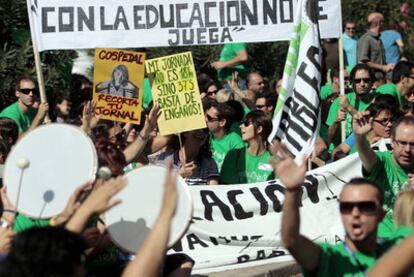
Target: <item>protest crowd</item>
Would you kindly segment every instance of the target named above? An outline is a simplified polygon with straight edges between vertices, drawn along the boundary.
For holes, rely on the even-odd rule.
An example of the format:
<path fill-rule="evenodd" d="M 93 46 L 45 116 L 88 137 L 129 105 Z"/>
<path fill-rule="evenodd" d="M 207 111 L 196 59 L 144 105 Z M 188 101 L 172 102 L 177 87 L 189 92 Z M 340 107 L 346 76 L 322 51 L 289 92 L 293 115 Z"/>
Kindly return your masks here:
<path fill-rule="evenodd" d="M 162 136 L 157 122 L 163 115 L 163 108 L 168 104 L 155 101 L 151 93 L 152 75 L 145 77 L 143 89 L 131 83 L 133 73 L 123 65 L 113 69 L 112 76 L 98 85 L 95 94 L 110 94 L 119 97 L 134 97 L 143 93 L 143 108 L 140 125 L 104 119 L 103 115 L 96 112 L 98 103 L 92 96 L 79 105 L 72 105 L 71 95 L 64 90 L 50 102 L 40 102 L 37 81 L 31 76 L 16 78 L 15 95 L 17 101 L 0 112 L 0 164 L 4 165 L 13 148 L 46 122 L 65 124 L 79 127 L 93 142 L 97 155 L 99 168 L 106 167 L 110 170 L 110 178 L 98 177 L 93 181 L 78 185 L 61 213 L 48 219 L 32 218 L 16 210 L 7 193 L 10 188 L 7 183 L 3 183 L 0 192 L 2 206 L 0 224 L 0 276 L 190 276 L 196 262 L 186 253 L 167 254 L 167 244 L 172 220 L 178 202 L 176 183 L 177 176 L 181 176 L 189 186 L 220 186 L 259 183 L 279 179 L 284 186 L 284 195 L 280 236 L 283 244 L 301 268 L 304 276 L 408 276 L 414 269 L 414 172 L 414 63 L 404 58 L 404 47 L 397 26 L 386 30 L 385 25 L 386 20 L 381 13 L 374 12 L 367 15 L 367 32 L 357 37 L 355 22 L 344 21 L 343 48 L 345 61 L 344 68 L 339 68 L 338 50 L 329 46 L 332 42 L 328 40 L 321 42 L 325 52 L 320 91 L 320 129 L 315 138 L 313 151 L 298 163 L 287 145 L 276 136 L 271 137 L 278 100 L 284 94 L 283 79 L 273 79 L 250 70 L 248 66 L 249 57 L 246 43 L 228 43 L 223 45 L 220 57 L 210 65 L 218 75 L 197 72 L 196 76 L 202 107 L 203 121 L 206 127 Z M 112 241 L 105 224 L 105 213 L 122 202 L 115 195 L 129 185 L 124 175 L 128 172 L 149 165 L 155 165 L 167 168 L 161 211 L 139 250 L 133 255 L 122 249 Z M 345 235 L 342 241 L 333 244 L 315 241 L 301 234 L 301 216 L 300 211 L 306 172 L 334 163 L 354 153 L 360 158 L 363 177 L 357 174 L 344 185 L 337 201 Z M 85 80 L 84 85 L 93 89 L 92 80 Z M 379 152 L 374 146 L 385 145 Z"/>

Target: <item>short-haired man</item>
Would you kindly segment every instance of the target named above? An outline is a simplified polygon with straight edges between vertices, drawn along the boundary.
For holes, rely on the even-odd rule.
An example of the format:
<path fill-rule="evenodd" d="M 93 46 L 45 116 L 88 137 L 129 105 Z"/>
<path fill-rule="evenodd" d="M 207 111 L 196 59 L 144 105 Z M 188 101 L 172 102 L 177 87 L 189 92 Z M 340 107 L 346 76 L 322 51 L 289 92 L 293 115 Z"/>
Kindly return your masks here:
<path fill-rule="evenodd" d="M 234 112 L 231 107 L 224 103 L 213 102 L 207 110 L 205 114 L 207 126 L 210 132 L 210 140 L 213 157 L 220 172 L 225 156 L 230 150 L 244 147 L 244 143 L 241 138 L 237 133 L 229 131 L 233 121 Z"/>
<path fill-rule="evenodd" d="M 302 192 L 301 187 L 303 183 L 306 170 L 306 163 L 299 168 L 285 152 L 285 158 L 275 163 L 275 172 L 285 186 L 285 197 L 282 216 L 281 233 L 283 244 L 302 268 L 306 276 L 363 276 L 368 269 L 372 267 L 378 258 L 388 249 L 392 246 L 399 237 L 394 238 L 387 241 L 377 242 L 377 232 L 378 224 L 384 216 L 385 212 L 382 208 L 383 199 L 381 192 L 377 186 L 368 180 L 361 178 L 353 179 L 343 187 L 339 199 L 339 207 L 345 232 L 345 242 L 334 245 L 323 243 L 318 244 L 299 233 L 300 227 L 300 216 L 299 209 Z"/>
<path fill-rule="evenodd" d="M 377 184 L 382 191 L 385 199 L 384 206 L 387 211 L 387 215 L 381 226 L 380 231 L 380 236 L 387 236 L 394 231 L 394 227 L 392 223 L 392 209 L 399 192 L 409 184 L 413 184 L 414 164 L 414 116 L 406 116 L 401 118 L 394 123 L 392 128 L 391 135 L 393 150 L 385 152 L 375 152 L 371 148 L 366 137 L 368 133 L 372 128 L 373 120 L 367 111 L 356 113 L 353 122 L 353 127 L 355 135 L 355 141 L 359 156 L 363 166 L 363 174 L 372 181 Z"/>
<path fill-rule="evenodd" d="M 0 117 L 6 117 L 11 119 L 15 121 L 18 126 L 19 134 L 22 135 L 26 131 L 31 130 L 40 125 L 47 114 L 48 110 L 48 103 L 44 103 L 40 104 L 38 111 L 33 107 L 34 101 L 37 94 L 37 90 L 35 81 L 31 77 L 25 76 L 19 79 L 16 84 L 15 94 L 18 99 L 18 101 L 7 107 L 0 113 Z"/>
<path fill-rule="evenodd" d="M 373 69 L 382 71 L 386 73 L 391 71 L 395 64 L 386 64 L 385 52 L 383 44 L 380 38 L 381 32 L 383 28 L 384 18 L 382 14 L 377 12 L 373 13 L 369 14 L 368 18 L 369 28 L 365 34 L 359 39 L 357 46 L 357 58 L 358 62 L 366 63 Z"/>
<path fill-rule="evenodd" d="M 346 135 L 348 136 L 352 131 L 352 118 L 351 113 L 354 111 L 358 111 L 365 110 L 370 104 L 375 97 L 375 93 L 371 92 L 373 77 L 373 72 L 367 64 L 357 64 L 351 72 L 350 78 L 352 83 L 353 92 L 340 97 L 335 100 L 330 107 L 328 117 L 326 121 L 326 125 L 329 126 L 328 131 L 328 141 L 336 146 L 340 144 L 340 136 L 339 129 L 340 122 L 345 121 L 346 127 Z"/>
<path fill-rule="evenodd" d="M 357 63 L 357 46 L 358 38 L 356 35 L 356 26 L 355 22 L 351 21 L 346 21 L 345 24 L 345 32 L 344 32 L 342 37 L 343 41 L 343 47 L 345 55 L 345 66 L 355 66 Z"/>
<path fill-rule="evenodd" d="M 402 104 L 404 97 L 414 89 L 414 64 L 410 62 L 406 61 L 399 61 L 395 66 L 392 72 L 392 83 L 387 83 L 380 86 L 376 89 L 376 92 L 382 94 L 389 94 L 395 97 L 398 101 L 400 105 Z"/>
<path fill-rule="evenodd" d="M 253 101 L 255 101 L 257 95 L 259 95 L 263 93 L 265 86 L 263 78 L 259 73 L 255 72 L 247 75 L 246 82 L 247 80 L 247 98 Z"/>
<path fill-rule="evenodd" d="M 256 96 L 256 108 L 265 112 L 266 116 L 271 118 L 273 117 L 273 113 L 276 107 L 277 99 L 278 99 L 276 94 L 269 91 L 265 91 L 265 92 L 261 94 Z"/>

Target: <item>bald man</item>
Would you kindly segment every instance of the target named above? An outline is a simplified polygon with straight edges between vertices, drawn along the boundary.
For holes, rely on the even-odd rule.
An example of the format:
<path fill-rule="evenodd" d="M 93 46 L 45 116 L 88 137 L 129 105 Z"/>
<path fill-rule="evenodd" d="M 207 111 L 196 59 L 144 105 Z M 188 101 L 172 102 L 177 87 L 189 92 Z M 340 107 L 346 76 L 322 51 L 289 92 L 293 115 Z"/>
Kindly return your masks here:
<path fill-rule="evenodd" d="M 367 63 L 372 69 L 386 73 L 392 71 L 394 64 L 386 64 L 384 45 L 380 39 L 380 35 L 383 28 L 384 17 L 381 13 L 375 12 L 370 14 L 369 13 L 367 20 L 369 24 L 369 28 L 365 34 L 359 39 L 357 46 L 357 58 L 358 62 Z"/>

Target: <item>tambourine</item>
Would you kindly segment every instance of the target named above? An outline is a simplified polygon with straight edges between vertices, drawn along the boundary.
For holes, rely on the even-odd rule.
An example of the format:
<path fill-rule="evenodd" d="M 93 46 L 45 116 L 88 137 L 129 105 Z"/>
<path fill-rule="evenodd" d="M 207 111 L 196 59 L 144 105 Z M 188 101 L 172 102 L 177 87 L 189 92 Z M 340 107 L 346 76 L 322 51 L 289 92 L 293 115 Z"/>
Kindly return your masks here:
<path fill-rule="evenodd" d="M 7 193 L 10 200 L 19 212 L 34 219 L 45 219 L 57 215 L 63 211 L 70 197 L 76 188 L 88 181 L 94 180 L 98 165 L 96 150 L 90 138 L 78 127 L 66 124 L 49 124 L 35 129 L 23 137 L 11 151 L 6 161 L 3 177 L 3 182 L 7 187 Z"/>
<path fill-rule="evenodd" d="M 117 205 L 106 213 L 105 218 L 108 232 L 114 243 L 127 252 L 134 253 L 140 248 L 156 220 L 161 210 L 164 188 L 164 184 L 167 168 L 156 166 L 147 166 L 129 171 L 125 176 L 128 181 L 128 185 L 123 190 L 117 194 L 116 198 L 122 200 L 121 204 Z M 177 176 L 177 207 L 172 221 L 168 243 L 168 247 L 172 247 L 185 233 L 191 221 L 193 209 L 191 196 L 187 185 L 181 176 Z"/>

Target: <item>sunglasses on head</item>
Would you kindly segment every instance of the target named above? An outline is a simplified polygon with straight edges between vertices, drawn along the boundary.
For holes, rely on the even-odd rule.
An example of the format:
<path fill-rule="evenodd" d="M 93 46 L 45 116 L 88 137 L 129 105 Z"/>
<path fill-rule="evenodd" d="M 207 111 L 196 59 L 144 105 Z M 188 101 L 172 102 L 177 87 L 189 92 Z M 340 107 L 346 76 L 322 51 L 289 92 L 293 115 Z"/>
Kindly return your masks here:
<path fill-rule="evenodd" d="M 362 82 L 360 81 L 364 81 L 364 83 L 370 83 L 371 81 L 371 79 L 369 78 L 355 78 L 354 81 L 354 83 L 358 83 L 358 84 Z"/>
<path fill-rule="evenodd" d="M 378 206 L 376 202 L 372 201 L 351 202 L 347 202 L 341 201 L 339 205 L 340 213 L 343 214 L 348 214 L 352 213 L 353 209 L 357 207 L 360 213 L 373 213 L 377 210 Z"/>
<path fill-rule="evenodd" d="M 18 92 L 20 92 L 26 95 L 31 93 L 29 92 L 32 92 L 32 94 L 37 94 L 37 89 L 35 88 L 22 88 L 18 90 L 20 91 Z"/>

